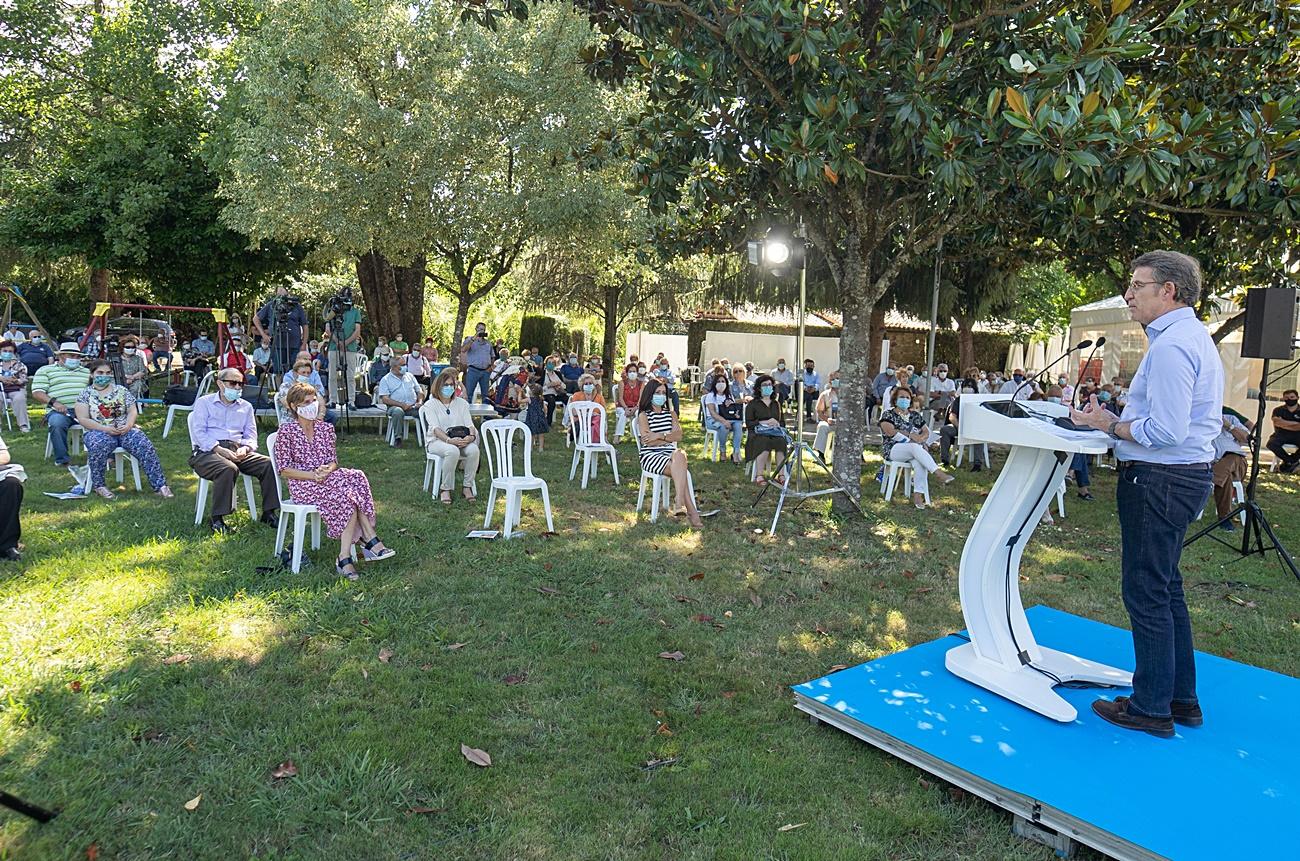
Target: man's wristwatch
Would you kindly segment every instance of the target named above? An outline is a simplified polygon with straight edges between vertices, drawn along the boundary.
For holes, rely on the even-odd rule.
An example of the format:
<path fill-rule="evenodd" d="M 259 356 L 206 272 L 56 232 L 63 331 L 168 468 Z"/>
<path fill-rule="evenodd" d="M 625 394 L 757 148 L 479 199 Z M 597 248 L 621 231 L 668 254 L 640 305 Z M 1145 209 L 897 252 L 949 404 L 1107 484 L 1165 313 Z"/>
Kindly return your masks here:
<path fill-rule="evenodd" d="M 1117 439 L 1121 438 L 1116 433 L 1116 428 L 1120 423 L 1120 419 L 1115 419 L 1110 424 L 1107 430 L 1107 434 Z"/>

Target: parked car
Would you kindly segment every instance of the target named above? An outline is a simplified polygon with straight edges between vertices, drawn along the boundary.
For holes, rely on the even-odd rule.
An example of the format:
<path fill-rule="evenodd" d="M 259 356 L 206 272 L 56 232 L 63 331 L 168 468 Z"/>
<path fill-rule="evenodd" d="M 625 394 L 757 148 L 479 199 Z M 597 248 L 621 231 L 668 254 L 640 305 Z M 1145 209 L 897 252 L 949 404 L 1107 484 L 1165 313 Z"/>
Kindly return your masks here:
<path fill-rule="evenodd" d="M 128 335 L 135 335 L 146 348 L 151 340 L 160 333 L 166 333 L 170 338 L 173 334 L 171 326 L 163 320 L 125 316 L 107 319 L 107 339 L 112 342 Z M 66 329 L 61 340 L 76 342 L 85 350 L 87 337 L 85 327 Z M 90 334 L 97 339 L 99 335 L 97 328 Z"/>

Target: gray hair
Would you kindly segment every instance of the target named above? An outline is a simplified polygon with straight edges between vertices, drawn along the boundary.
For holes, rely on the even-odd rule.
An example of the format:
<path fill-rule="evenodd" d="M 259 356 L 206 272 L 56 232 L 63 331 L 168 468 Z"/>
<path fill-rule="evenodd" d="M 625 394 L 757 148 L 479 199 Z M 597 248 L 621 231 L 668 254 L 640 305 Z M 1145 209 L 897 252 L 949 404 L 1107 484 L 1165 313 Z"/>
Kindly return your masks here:
<path fill-rule="evenodd" d="M 1202 277 L 1200 264 L 1195 258 L 1178 252 L 1163 250 L 1157 250 L 1142 254 L 1130 263 L 1130 272 L 1143 267 L 1150 268 L 1157 283 L 1171 282 L 1175 285 L 1174 300 L 1189 306 L 1195 306 L 1201 294 Z"/>

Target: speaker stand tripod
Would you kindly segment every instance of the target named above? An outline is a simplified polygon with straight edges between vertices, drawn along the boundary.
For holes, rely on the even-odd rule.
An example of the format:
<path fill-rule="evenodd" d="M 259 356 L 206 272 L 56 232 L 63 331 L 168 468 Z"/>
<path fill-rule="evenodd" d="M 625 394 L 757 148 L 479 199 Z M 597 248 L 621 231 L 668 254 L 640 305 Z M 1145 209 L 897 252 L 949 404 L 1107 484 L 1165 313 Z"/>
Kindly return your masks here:
<path fill-rule="evenodd" d="M 1300 569 L 1273 530 L 1266 517 L 1255 500 L 1260 465 L 1259 461 L 1268 385 L 1270 380 L 1270 360 L 1264 359 L 1263 372 L 1258 397 L 1257 419 L 1249 442 L 1252 453 L 1249 480 L 1245 488 L 1245 500 L 1236 506 L 1224 517 L 1197 532 L 1184 542 L 1184 548 L 1203 537 L 1209 536 L 1218 542 L 1239 552 L 1242 559 L 1257 554 L 1262 556 L 1271 551 L 1276 551 L 1280 562 L 1300 582 Z M 1244 515 L 1243 534 L 1239 548 L 1216 533 L 1224 523 L 1229 524 Z"/>
<path fill-rule="evenodd" d="M 47 823 L 56 816 L 56 812 L 50 811 L 27 802 L 7 792 L 0 790 L 0 806 L 6 807 L 41 823 Z"/>

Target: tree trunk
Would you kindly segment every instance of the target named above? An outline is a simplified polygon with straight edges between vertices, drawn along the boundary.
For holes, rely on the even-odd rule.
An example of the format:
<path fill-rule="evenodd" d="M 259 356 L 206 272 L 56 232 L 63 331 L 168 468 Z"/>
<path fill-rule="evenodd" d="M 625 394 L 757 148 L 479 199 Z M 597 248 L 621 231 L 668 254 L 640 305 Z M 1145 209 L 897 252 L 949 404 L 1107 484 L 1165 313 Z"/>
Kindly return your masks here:
<path fill-rule="evenodd" d="M 455 365 L 460 359 L 459 355 L 461 346 L 464 340 L 464 334 L 470 308 L 473 301 L 469 284 L 460 284 L 456 295 L 457 307 L 450 354 L 448 361 Z"/>
<path fill-rule="evenodd" d="M 612 388 L 616 383 L 618 378 L 614 364 L 614 354 L 617 344 L 617 322 L 619 318 L 618 300 L 622 290 L 621 285 L 611 285 L 604 288 L 603 314 L 604 334 L 601 354 L 604 371 L 603 379 L 612 402 Z"/>
<path fill-rule="evenodd" d="M 407 337 L 410 343 L 415 343 L 423 340 L 423 321 L 425 290 L 425 257 L 421 255 L 414 259 L 409 266 L 394 266 L 393 270 L 398 322 L 398 329 Z"/>
<path fill-rule="evenodd" d="M 409 334 L 402 327 L 396 288 L 394 268 L 382 254 L 373 251 L 358 258 L 356 262 L 356 272 L 367 319 L 366 324 L 373 335 L 382 335 L 391 338 L 400 332 L 404 336 Z"/>
<path fill-rule="evenodd" d="M 116 299 L 111 288 L 111 271 L 105 268 L 93 267 L 90 272 L 90 296 L 92 303 L 105 302 L 112 302 Z"/>
<path fill-rule="evenodd" d="M 956 315 L 960 362 L 960 367 L 953 376 L 963 377 L 966 370 L 975 367 L 975 355 L 973 335 L 973 319 L 963 315 Z"/>
<path fill-rule="evenodd" d="M 884 303 L 876 303 L 872 310 L 870 317 L 870 347 L 868 372 L 872 378 L 879 372 L 883 349 L 884 326 L 887 309 Z"/>
<path fill-rule="evenodd" d="M 1244 310 L 1222 322 L 1216 330 L 1211 335 L 1213 343 L 1218 344 L 1229 334 L 1243 327 L 1245 320 L 1245 312 Z"/>
<path fill-rule="evenodd" d="M 840 341 L 840 371 L 841 387 L 839 395 L 842 405 L 837 423 L 833 469 L 835 476 L 856 501 L 861 498 L 862 455 L 866 442 L 865 394 L 873 377 L 869 367 L 871 324 L 875 302 L 871 295 L 867 269 L 867 259 L 845 254 L 843 280 L 841 285 L 843 326 Z M 839 493 L 832 497 L 832 511 L 846 515 L 854 509 Z"/>

